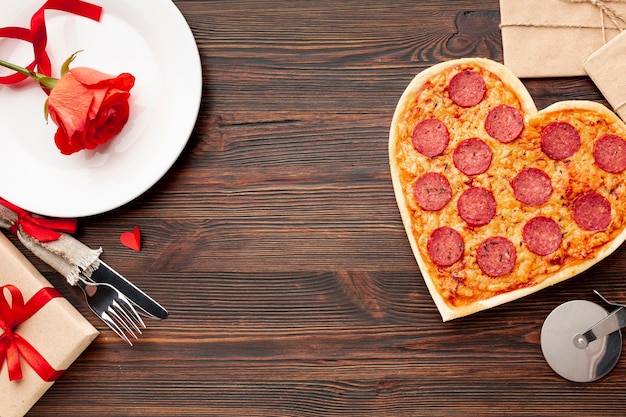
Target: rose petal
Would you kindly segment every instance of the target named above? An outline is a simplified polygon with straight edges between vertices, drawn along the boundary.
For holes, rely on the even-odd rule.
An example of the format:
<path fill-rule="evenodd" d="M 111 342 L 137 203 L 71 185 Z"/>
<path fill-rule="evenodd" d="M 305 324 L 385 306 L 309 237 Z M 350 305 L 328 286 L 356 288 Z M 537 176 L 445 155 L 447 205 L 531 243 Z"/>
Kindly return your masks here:
<path fill-rule="evenodd" d="M 125 91 L 129 91 L 134 85 L 135 77 L 128 73 L 123 73 L 117 76 L 107 74 L 91 68 L 83 67 L 76 67 L 71 70 L 75 78 L 80 82 L 86 86 L 99 88 L 104 86 L 98 84 L 109 84 L 109 86 L 115 88 Z"/>

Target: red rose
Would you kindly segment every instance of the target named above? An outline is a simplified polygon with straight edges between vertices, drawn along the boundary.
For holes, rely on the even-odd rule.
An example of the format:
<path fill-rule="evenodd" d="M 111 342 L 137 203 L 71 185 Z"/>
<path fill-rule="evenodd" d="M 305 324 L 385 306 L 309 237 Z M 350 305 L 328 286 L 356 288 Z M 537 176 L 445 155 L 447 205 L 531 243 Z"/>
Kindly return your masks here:
<path fill-rule="evenodd" d="M 93 149 L 97 146 L 107 142 L 121 131 L 128 120 L 130 91 L 134 84 L 135 79 L 133 75 L 126 73 L 115 76 L 109 75 L 90 68 L 78 67 L 69 70 L 57 81 L 48 98 L 48 112 L 53 121 L 58 127 L 55 137 L 55 142 L 61 153 L 68 155 L 84 149 Z"/>

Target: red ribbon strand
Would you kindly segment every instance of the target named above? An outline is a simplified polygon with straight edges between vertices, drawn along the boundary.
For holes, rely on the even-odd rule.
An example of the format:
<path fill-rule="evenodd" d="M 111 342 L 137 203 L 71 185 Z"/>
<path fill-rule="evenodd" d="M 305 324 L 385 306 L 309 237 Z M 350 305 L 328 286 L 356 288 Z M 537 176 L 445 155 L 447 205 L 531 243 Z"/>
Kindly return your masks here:
<path fill-rule="evenodd" d="M 34 70 L 47 76 L 51 76 L 51 64 L 50 59 L 46 51 L 47 41 L 47 32 L 45 22 L 45 10 L 58 10 L 70 13 L 94 20 L 99 22 L 102 11 L 102 7 L 79 0 L 49 0 L 31 17 L 30 28 L 12 27 L 0 28 L 0 37 L 22 40 L 33 44 L 34 54 L 34 60 L 26 68 L 32 71 Z M 28 77 L 20 73 L 15 73 L 8 76 L 0 77 L 0 84 L 13 84 L 22 81 Z"/>
<path fill-rule="evenodd" d="M 44 381 L 49 382 L 56 381 L 63 374 L 64 370 L 55 370 L 46 360 L 26 339 L 16 332 L 17 327 L 31 317 L 51 300 L 62 296 L 57 290 L 51 287 L 42 288 L 25 304 L 21 291 L 11 284 L 0 287 L 0 329 L 5 330 L 0 336 L 0 368 L 6 360 L 8 368 L 9 381 L 22 380 L 22 372 L 20 358 L 24 359 Z M 6 297 L 5 290 L 9 292 L 11 304 Z"/>
<path fill-rule="evenodd" d="M 43 243 L 54 241 L 60 238 L 62 233 L 67 233 L 71 234 L 75 233 L 77 226 L 77 219 L 69 219 L 53 218 L 37 217 L 15 205 L 1 198 L 0 199 L 0 204 L 11 210 L 17 214 L 18 220 L 8 229 L 13 235 L 17 234 L 18 227 L 21 227 L 22 231 L 32 237 Z"/>

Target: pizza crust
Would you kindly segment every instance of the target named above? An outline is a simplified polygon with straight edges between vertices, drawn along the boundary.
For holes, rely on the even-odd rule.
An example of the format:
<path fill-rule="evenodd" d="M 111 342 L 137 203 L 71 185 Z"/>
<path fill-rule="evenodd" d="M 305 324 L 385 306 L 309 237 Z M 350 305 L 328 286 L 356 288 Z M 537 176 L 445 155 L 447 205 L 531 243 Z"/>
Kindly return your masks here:
<path fill-rule="evenodd" d="M 428 272 L 432 267 L 430 261 L 422 257 L 414 231 L 414 227 L 406 199 L 401 178 L 402 173 L 396 153 L 398 143 L 400 139 L 399 124 L 406 111 L 411 105 L 412 100 L 427 81 L 442 72 L 453 67 L 465 65 L 477 65 L 497 75 L 503 82 L 516 91 L 520 100 L 526 124 L 527 120 L 542 114 L 558 111 L 576 109 L 591 110 L 600 114 L 609 121 L 623 126 L 626 133 L 626 127 L 618 117 L 603 105 L 589 101 L 567 101 L 556 103 L 538 112 L 532 98 L 520 80 L 506 67 L 489 59 L 467 58 L 445 62 L 429 68 L 415 76 L 403 93 L 396 107 L 390 128 L 389 143 L 390 169 L 394 191 L 405 230 L 413 253 L 431 296 L 444 321 L 462 317 L 513 301 L 568 279 L 584 271 L 614 252 L 626 240 L 626 229 L 622 230 L 617 236 L 599 248 L 592 257 L 569 263 L 557 272 L 535 285 L 499 294 L 487 299 L 475 301 L 467 305 L 455 306 L 449 305 L 438 291 L 434 279 Z"/>

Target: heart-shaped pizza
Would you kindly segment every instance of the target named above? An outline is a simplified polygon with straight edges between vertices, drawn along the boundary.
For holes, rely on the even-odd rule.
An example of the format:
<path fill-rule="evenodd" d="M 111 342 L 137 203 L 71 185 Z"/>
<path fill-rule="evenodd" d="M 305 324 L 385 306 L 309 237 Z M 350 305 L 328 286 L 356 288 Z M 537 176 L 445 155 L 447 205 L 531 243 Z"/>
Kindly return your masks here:
<path fill-rule="evenodd" d="M 468 58 L 440 63 L 418 74 L 410 83 L 399 100 L 390 128 L 389 155 L 394 191 L 409 241 L 426 284 L 444 321 L 464 316 L 514 300 L 569 278 L 587 269 L 613 252 L 626 239 L 626 125 L 603 105 L 589 101 L 564 101 L 537 111 L 532 98 L 520 80 L 504 66 L 491 60 Z"/>

